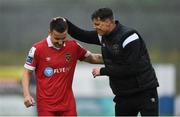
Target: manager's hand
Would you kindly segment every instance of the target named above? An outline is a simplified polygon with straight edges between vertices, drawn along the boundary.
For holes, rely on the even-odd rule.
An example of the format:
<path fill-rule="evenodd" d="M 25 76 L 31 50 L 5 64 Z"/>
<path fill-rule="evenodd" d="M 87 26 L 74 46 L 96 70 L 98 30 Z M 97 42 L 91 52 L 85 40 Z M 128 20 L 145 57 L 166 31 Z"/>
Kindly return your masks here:
<path fill-rule="evenodd" d="M 100 68 L 93 68 L 92 72 L 94 79 L 96 76 L 100 76 Z"/>
<path fill-rule="evenodd" d="M 26 96 L 24 99 L 24 104 L 27 108 L 31 106 L 34 106 L 35 102 L 32 96 Z"/>

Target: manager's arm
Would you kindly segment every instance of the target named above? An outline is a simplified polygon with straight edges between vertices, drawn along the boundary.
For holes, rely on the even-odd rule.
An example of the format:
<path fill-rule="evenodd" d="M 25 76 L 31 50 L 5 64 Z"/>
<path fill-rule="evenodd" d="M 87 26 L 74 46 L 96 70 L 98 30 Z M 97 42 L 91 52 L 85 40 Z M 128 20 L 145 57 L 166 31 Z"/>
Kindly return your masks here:
<path fill-rule="evenodd" d="M 95 30 L 93 31 L 87 31 L 82 29 L 78 27 L 68 20 L 66 19 L 68 26 L 68 32 L 70 35 L 71 36 L 76 39 L 83 42 L 91 44 L 101 45 L 100 44 L 97 32 Z"/>

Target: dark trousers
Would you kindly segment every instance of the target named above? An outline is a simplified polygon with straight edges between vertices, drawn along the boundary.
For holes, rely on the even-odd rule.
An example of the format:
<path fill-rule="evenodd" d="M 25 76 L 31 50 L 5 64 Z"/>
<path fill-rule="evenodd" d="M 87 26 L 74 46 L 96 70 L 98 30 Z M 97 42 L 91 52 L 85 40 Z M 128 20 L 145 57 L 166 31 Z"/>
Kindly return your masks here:
<path fill-rule="evenodd" d="M 134 94 L 129 96 L 115 96 L 114 100 L 116 104 L 115 105 L 115 115 L 118 116 L 137 116 L 140 111 L 141 116 L 158 116 L 159 114 L 159 104 L 157 90 L 156 88 L 152 88 L 154 89 L 150 89 L 140 92 Z"/>

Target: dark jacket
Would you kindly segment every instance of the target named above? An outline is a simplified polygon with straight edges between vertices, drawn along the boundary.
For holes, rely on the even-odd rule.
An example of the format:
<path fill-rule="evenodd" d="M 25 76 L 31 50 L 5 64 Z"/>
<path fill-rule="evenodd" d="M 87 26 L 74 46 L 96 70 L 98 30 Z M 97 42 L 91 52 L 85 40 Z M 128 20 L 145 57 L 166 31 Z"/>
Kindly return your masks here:
<path fill-rule="evenodd" d="M 136 30 L 129 28 L 121 24 L 117 21 L 116 22 L 116 26 L 114 30 L 109 34 L 104 36 L 98 36 L 97 32 L 95 31 L 86 31 L 79 28 L 72 24 L 71 22 L 67 21 L 68 22 L 69 30 L 68 32 L 70 35 L 78 40 L 88 43 L 94 44 L 101 45 L 102 54 L 105 66 L 105 67 L 100 69 L 101 75 L 108 75 L 110 80 L 110 85 L 112 90 L 115 95 L 130 95 L 134 93 L 159 86 L 155 73 L 155 72 L 151 64 L 147 50 L 144 42 L 139 34 Z M 123 45 L 128 37 L 132 35 L 133 34 L 137 34 L 139 38 L 129 43 L 124 47 Z"/>

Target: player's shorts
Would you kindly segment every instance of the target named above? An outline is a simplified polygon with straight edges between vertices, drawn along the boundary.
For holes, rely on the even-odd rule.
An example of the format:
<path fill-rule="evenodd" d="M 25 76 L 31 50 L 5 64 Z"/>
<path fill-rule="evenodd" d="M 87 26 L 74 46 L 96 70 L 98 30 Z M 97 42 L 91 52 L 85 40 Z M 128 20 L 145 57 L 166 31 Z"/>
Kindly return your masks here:
<path fill-rule="evenodd" d="M 71 109 L 73 110 L 63 111 L 38 111 L 38 116 L 77 116 L 77 114 L 76 109 Z"/>

